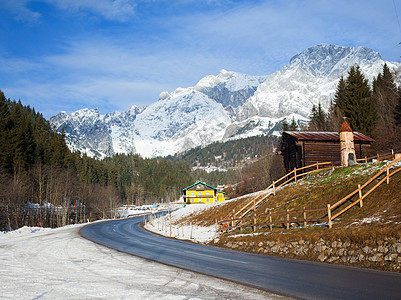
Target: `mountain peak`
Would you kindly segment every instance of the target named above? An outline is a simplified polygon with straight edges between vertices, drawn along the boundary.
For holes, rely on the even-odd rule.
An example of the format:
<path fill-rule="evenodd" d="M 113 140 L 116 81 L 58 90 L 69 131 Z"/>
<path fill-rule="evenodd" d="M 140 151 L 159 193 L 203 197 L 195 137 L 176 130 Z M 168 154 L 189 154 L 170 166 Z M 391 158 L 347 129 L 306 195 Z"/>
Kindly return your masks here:
<path fill-rule="evenodd" d="M 334 70 L 342 67 L 349 68 L 351 60 L 355 64 L 368 64 L 370 65 L 382 60 L 380 54 L 367 47 L 346 47 L 329 44 L 321 44 L 311 47 L 296 55 L 292 58 L 286 68 L 300 68 L 318 77 L 327 76 Z"/>

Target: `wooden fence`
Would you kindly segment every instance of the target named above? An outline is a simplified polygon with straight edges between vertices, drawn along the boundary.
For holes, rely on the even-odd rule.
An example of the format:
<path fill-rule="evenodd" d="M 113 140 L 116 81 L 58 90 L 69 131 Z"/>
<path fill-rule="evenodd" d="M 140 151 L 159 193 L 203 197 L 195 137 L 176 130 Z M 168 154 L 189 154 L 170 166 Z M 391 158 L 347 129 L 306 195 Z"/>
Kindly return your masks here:
<path fill-rule="evenodd" d="M 224 232 L 251 227 L 255 231 L 257 227 L 269 227 L 271 231 L 274 224 L 280 224 L 288 230 L 291 224 L 302 224 L 305 228 L 308 222 L 320 222 L 327 221 L 329 228 L 332 228 L 332 221 L 339 216 L 357 204 L 363 205 L 363 200 L 379 186 L 385 182 L 389 185 L 390 177 L 401 171 L 401 167 L 390 172 L 390 168 L 397 163 L 401 161 L 401 155 L 393 152 L 390 154 L 392 158 L 396 158 L 393 162 L 387 163 L 386 167 L 381 170 L 369 179 L 364 185 L 358 185 L 357 189 L 332 205 L 328 204 L 326 208 L 307 209 L 273 213 L 256 215 L 256 208 L 266 199 L 271 195 L 275 195 L 275 191 L 280 187 L 292 181 L 311 173 L 313 170 L 296 175 L 299 171 L 314 167 L 318 168 L 323 165 L 331 165 L 331 163 L 318 163 L 299 169 L 295 169 L 275 182 L 256 197 L 251 200 L 236 213 L 233 218 L 223 219 L 218 222 L 220 228 L 220 232 Z M 323 211 L 328 212 L 322 217 L 307 218 L 307 213 L 316 212 L 321 212 Z M 358 195 L 358 198 L 346 207 L 337 212 L 341 207 L 355 195 Z M 380 181 L 364 193 L 363 192 L 376 179 Z M 302 213 L 302 217 L 296 218 L 292 218 L 289 216 L 296 214 Z M 245 216 L 253 211 L 254 216 Z M 374 158 L 387 157 L 383 154 Z M 386 173 L 384 178 L 381 179 L 377 178 Z M 280 181 L 284 182 L 276 186 Z M 269 189 L 273 189 L 264 195 Z M 282 219 L 283 215 L 286 218 Z"/>
<path fill-rule="evenodd" d="M 326 208 L 308 209 L 301 210 L 296 210 L 292 211 L 288 210 L 284 212 L 277 212 L 275 213 L 270 211 L 269 214 L 264 214 L 258 215 L 235 219 L 220 220 L 218 223 L 221 232 L 232 231 L 230 230 L 238 229 L 242 230 L 245 228 L 251 227 L 255 231 L 257 227 L 269 227 L 271 231 L 274 225 L 278 224 L 287 229 L 289 229 L 291 224 L 295 224 L 306 227 L 309 222 L 317 222 L 328 221 L 327 216 L 319 218 L 315 217 L 308 217 L 308 213 L 319 212 L 328 210 Z M 302 214 L 302 217 L 290 217 L 295 214 Z M 232 224 L 237 221 L 242 223 L 236 224 Z"/>
<path fill-rule="evenodd" d="M 246 216 L 253 212 L 251 211 L 256 212 L 256 208 L 260 206 L 266 199 L 272 195 L 275 195 L 277 190 L 283 186 L 293 181 L 297 182 L 296 181 L 305 176 L 318 169 L 327 167 L 332 166 L 332 162 L 326 162 L 320 163 L 316 163 L 305 167 L 299 168 L 294 168 L 294 170 L 288 173 L 276 181 L 275 181 L 258 195 L 251 200 L 246 204 L 238 211 L 233 213 L 233 217 L 225 220 L 230 220 L 231 224 L 229 227 L 234 227 L 240 223 L 241 223 L 243 218 L 248 217 Z"/>
<path fill-rule="evenodd" d="M 390 167 L 397 163 L 401 161 L 401 156 L 390 163 L 387 163 L 386 167 L 378 172 L 366 182 L 361 186 L 359 184 L 357 189 L 334 204 L 332 205 L 328 204 L 327 210 L 329 214 L 328 221 L 329 228 L 332 228 L 332 221 L 339 216 L 357 204 L 360 204 L 361 208 L 363 205 L 363 200 L 385 181 L 388 185 L 390 182 L 390 177 L 401 171 L 401 167 L 390 172 Z M 338 212 L 333 214 L 334 211 L 347 201 L 349 201 L 355 194 L 358 194 L 358 198 L 350 204 Z M 368 186 L 376 179 L 380 180 L 378 183 L 369 189 Z M 385 174 L 385 177 L 381 179 L 377 178 L 384 174 Z M 363 194 L 363 189 L 367 189 L 367 191 Z"/>
<path fill-rule="evenodd" d="M 386 153 L 378 154 L 376 156 L 366 157 L 366 156 L 363 158 L 357 159 L 357 162 L 361 163 L 365 163 L 375 161 L 392 160 L 397 159 L 400 155 L 401 157 L 401 149 L 396 150 L 392 149 L 392 150 Z"/>

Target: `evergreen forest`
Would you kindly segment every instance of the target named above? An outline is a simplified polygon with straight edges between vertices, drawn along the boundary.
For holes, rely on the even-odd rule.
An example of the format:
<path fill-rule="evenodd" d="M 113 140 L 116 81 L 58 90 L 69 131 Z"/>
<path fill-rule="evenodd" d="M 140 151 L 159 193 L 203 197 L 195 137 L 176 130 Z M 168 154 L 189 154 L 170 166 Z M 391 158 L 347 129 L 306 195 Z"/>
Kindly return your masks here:
<path fill-rule="evenodd" d="M 183 188 L 192 184 L 194 180 L 189 163 L 182 161 L 170 161 L 163 159 L 146 159 L 134 154 L 121 154 L 101 160 L 91 158 L 79 152 L 71 152 L 65 143 L 64 134 L 56 132 L 40 113 L 18 101 L 10 101 L 0 90 L 0 230 L 8 230 L 18 228 L 25 225 L 34 226 L 55 227 L 97 219 L 114 217 L 115 208 L 123 204 L 139 205 L 178 199 Z"/>
<path fill-rule="evenodd" d="M 200 146 L 191 149 L 183 153 L 177 154 L 173 156 L 167 156 L 166 159 L 173 161 L 186 161 L 195 167 L 198 166 L 214 166 L 227 169 L 233 168 L 237 169 L 241 166 L 246 165 L 246 162 L 252 158 L 261 157 L 266 154 L 272 152 L 279 142 L 279 137 L 274 136 L 259 135 L 261 136 L 255 136 L 223 142 L 215 142 L 204 147 Z"/>

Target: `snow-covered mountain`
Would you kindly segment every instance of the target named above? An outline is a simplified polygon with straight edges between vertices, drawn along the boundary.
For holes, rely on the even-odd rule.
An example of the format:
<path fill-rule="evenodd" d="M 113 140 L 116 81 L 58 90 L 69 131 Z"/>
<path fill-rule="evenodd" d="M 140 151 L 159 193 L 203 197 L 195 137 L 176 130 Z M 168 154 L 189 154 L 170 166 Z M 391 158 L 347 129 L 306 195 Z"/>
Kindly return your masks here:
<path fill-rule="evenodd" d="M 199 145 L 207 145 L 211 142 L 263 134 L 277 134 L 280 129 L 280 124 L 283 118 L 306 121 L 313 105 L 322 104 L 323 108 L 327 108 L 333 98 L 339 78 L 346 75 L 351 66 L 358 65 L 370 81 L 380 72 L 385 63 L 377 52 L 365 47 L 344 47 L 322 44 L 310 48 L 293 57 L 284 68 L 268 76 L 254 76 L 223 70 L 217 75 L 210 75 L 203 78 L 193 87 L 179 88 L 170 93 L 162 92 L 158 100 L 147 107 L 140 108 L 133 106 L 127 111 L 101 115 L 97 109 L 83 109 L 68 115 L 63 111 L 49 120 L 60 131 L 64 128 L 68 145 L 72 149 L 87 152 L 90 156 L 102 157 L 120 153 L 137 152 L 146 157 L 163 156 L 183 151 Z M 390 69 L 398 69 L 401 64 L 386 62 Z"/>
<path fill-rule="evenodd" d="M 254 95 L 247 100 L 238 113 L 237 119 L 241 121 L 248 119 L 253 116 L 270 117 L 280 118 L 295 113 L 306 117 L 310 114 L 312 106 L 321 103 L 324 108 L 328 108 L 334 96 L 338 81 L 341 76 L 346 76 L 351 66 L 355 65 L 359 65 L 364 74 L 370 81 L 382 71 L 384 63 L 379 54 L 368 48 L 364 47 L 343 47 L 332 45 L 323 44 L 308 49 L 293 57 L 288 65 L 268 77 L 258 88 Z M 399 66 L 398 64 L 387 62 L 388 66 L 394 69 Z"/>
<path fill-rule="evenodd" d="M 51 124 L 60 132 L 64 130 L 66 141 L 71 150 L 77 150 L 84 152 L 93 157 L 100 157 L 111 156 L 116 153 L 124 153 L 135 152 L 134 145 L 132 141 L 132 132 L 135 132 L 134 121 L 137 115 L 141 113 L 144 109 L 133 105 L 130 109 L 124 112 L 115 112 L 105 115 L 101 115 L 97 109 L 82 109 L 68 115 L 64 112 L 61 112 L 49 120 Z"/>

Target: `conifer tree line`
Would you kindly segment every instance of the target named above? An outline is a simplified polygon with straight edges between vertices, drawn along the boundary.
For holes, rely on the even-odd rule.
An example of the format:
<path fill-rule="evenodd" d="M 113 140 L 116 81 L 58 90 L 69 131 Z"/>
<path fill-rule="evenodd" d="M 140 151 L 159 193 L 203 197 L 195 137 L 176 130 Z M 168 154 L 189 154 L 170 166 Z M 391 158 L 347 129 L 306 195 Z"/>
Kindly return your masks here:
<path fill-rule="evenodd" d="M 238 166 L 245 164 L 247 159 L 250 158 L 260 157 L 264 155 L 268 152 L 272 152 L 274 147 L 278 144 L 278 137 L 274 136 L 260 135 L 259 136 L 255 136 L 223 142 L 214 142 L 204 147 L 200 146 L 191 149 L 183 153 L 177 154 L 173 156 L 167 156 L 166 159 L 174 161 L 179 161 L 183 160 L 188 162 L 193 166 L 215 166 L 228 169 L 233 168 L 238 168 Z"/>
<path fill-rule="evenodd" d="M 166 201 L 178 199 L 182 189 L 193 183 L 191 168 L 187 162 L 174 162 L 161 159 L 146 159 L 134 154 L 125 155 L 121 154 L 101 160 L 91 158 L 78 152 L 71 152 L 65 142 L 64 133 L 56 133 L 42 115 L 28 106 L 23 106 L 21 102 L 11 101 L 0 90 L 0 230 L 14 229 L 25 225 L 55 227 L 97 219 L 114 217 L 115 208 L 122 204 L 132 204 L 136 205 L 149 204 L 163 199 Z"/>
<path fill-rule="evenodd" d="M 375 141 L 370 150 L 372 153 L 389 151 L 391 149 L 401 149 L 401 88 L 396 86 L 395 79 L 396 74 L 393 74 L 385 63 L 381 72 L 374 78 L 372 83 L 370 84 L 358 66 L 352 66 L 348 72 L 347 76 L 339 79 L 335 94 L 329 109 L 327 112 L 322 108 L 320 103 L 312 107 L 309 124 L 303 129 L 315 131 L 338 131 L 345 117 L 352 129 L 372 137 Z M 295 130 L 299 128 L 293 121 L 290 126 L 287 121 L 283 123 L 283 130 Z"/>

